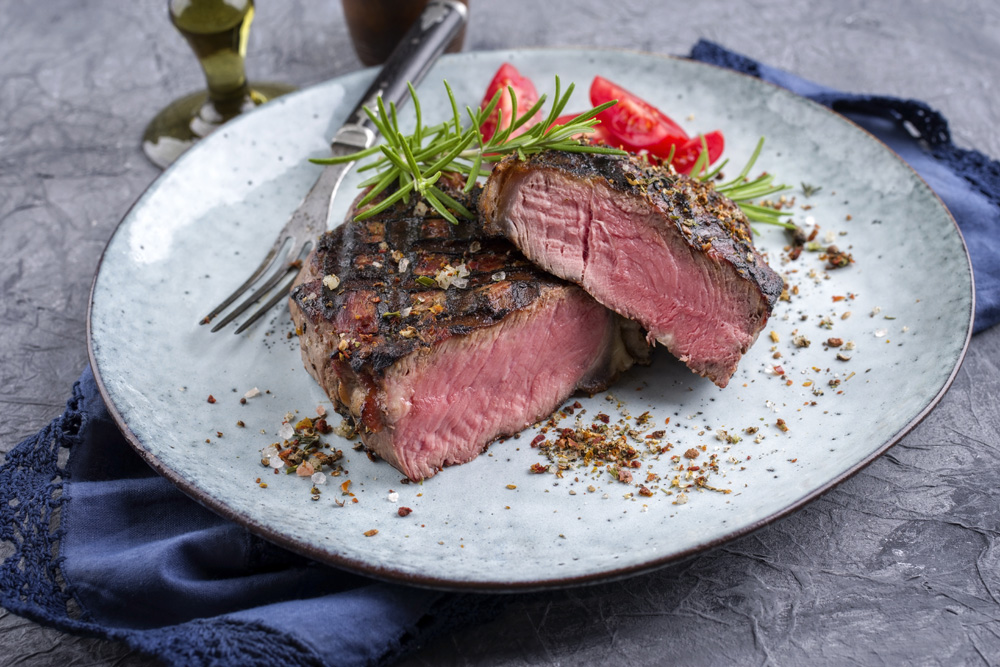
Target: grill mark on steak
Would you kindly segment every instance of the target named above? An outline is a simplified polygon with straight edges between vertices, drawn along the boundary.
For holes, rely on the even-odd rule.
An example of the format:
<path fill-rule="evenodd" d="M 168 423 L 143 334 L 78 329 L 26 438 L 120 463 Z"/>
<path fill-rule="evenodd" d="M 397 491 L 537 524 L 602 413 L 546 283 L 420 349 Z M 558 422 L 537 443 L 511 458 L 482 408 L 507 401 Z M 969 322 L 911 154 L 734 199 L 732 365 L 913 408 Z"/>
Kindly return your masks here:
<path fill-rule="evenodd" d="M 636 320 L 649 331 L 650 342 L 659 341 L 696 372 L 725 387 L 742 356 L 760 333 L 783 289 L 783 282 L 753 246 L 750 224 L 738 206 L 710 185 L 651 165 L 635 157 L 548 151 L 521 161 L 511 156 L 497 165 L 487 181 L 480 206 L 485 232 L 507 237 L 533 261 L 554 274 L 578 284 L 611 309 Z"/>
<path fill-rule="evenodd" d="M 290 310 L 298 330 L 305 365 L 344 416 L 354 421 L 365 446 L 416 481 L 433 475 L 444 466 L 469 461 L 496 438 L 514 433 L 547 416 L 576 390 L 600 392 L 635 361 L 648 362 L 648 349 L 637 326 L 606 309 L 577 287 L 539 270 L 505 239 L 485 237 L 477 220 L 453 226 L 420 202 L 395 206 L 364 222 L 349 221 L 322 236 L 299 274 L 290 296 Z M 422 275 L 432 279 L 445 264 L 455 266 L 464 263 L 469 271 L 467 288 L 424 287 L 415 280 Z M 333 274 L 340 282 L 332 289 L 322 281 Z M 463 203 L 474 211 L 478 190 Z"/>

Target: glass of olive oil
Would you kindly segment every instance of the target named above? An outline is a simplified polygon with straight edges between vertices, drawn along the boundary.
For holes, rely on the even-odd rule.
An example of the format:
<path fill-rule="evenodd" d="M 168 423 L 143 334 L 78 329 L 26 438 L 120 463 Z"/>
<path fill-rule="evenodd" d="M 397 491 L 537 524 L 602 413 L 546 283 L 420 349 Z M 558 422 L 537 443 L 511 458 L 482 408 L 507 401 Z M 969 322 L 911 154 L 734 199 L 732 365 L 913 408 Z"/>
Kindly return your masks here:
<path fill-rule="evenodd" d="M 152 162 L 162 168 L 167 167 L 196 142 L 230 119 L 276 97 L 294 90 L 293 86 L 271 83 L 248 83 L 245 71 L 245 59 L 248 34 L 254 15 L 254 0 L 168 0 L 168 11 L 171 22 L 191 46 L 205 75 L 207 89 L 176 100 L 161 111 L 146 128 L 142 143 L 143 151 Z"/>

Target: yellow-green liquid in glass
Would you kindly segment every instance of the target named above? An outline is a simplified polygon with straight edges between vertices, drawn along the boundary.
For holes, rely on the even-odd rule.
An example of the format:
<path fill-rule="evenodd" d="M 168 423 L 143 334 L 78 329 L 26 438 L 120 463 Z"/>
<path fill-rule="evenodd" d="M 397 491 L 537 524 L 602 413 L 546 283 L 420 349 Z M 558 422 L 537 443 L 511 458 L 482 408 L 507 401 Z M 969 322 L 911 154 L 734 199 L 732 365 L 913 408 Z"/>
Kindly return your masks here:
<path fill-rule="evenodd" d="M 280 84 L 248 84 L 245 72 L 245 61 L 247 40 L 254 13 L 253 0 L 169 0 L 168 6 L 171 22 L 192 47 L 205 75 L 207 90 L 189 95 L 174 102 L 158 114 L 148 126 L 143 139 L 143 150 L 152 162 L 162 167 L 167 166 L 199 139 L 205 136 L 230 119 L 270 99 L 292 91 L 293 87 Z"/>

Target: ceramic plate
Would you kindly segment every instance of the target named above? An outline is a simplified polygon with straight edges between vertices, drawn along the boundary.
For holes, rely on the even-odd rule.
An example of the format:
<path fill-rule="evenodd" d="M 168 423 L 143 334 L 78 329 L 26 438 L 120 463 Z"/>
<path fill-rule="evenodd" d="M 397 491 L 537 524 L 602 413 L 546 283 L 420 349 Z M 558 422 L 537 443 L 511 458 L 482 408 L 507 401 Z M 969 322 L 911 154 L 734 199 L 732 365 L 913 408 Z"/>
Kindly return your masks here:
<path fill-rule="evenodd" d="M 628 373 L 610 393 L 585 398 L 559 425 L 591 424 L 600 413 L 638 433 L 639 466 L 626 483 L 601 464 L 533 475 L 532 464 L 549 465 L 546 455 L 530 446 L 539 428 L 496 444 L 472 463 L 448 469 L 421 484 L 403 484 L 400 473 L 333 436 L 329 442 L 345 452 L 345 475 L 330 478 L 313 501 L 308 480 L 262 467 L 260 451 L 276 441 L 285 415 L 315 416 L 317 407 L 333 408 L 303 367 L 287 309 L 279 308 L 243 335 L 211 334 L 198 320 L 247 275 L 319 173 L 306 158 L 324 155 L 328 141 L 374 74 L 371 70 L 344 76 L 270 103 L 207 138 L 159 178 L 126 215 L 107 247 L 92 289 L 89 338 L 92 360 L 105 397 L 123 431 L 145 460 L 198 501 L 269 539 L 322 561 L 379 578 L 448 589 L 521 590 L 573 585 L 644 571 L 742 535 L 804 504 L 870 462 L 917 423 L 946 391 L 963 357 L 970 333 L 973 298 L 971 270 L 961 236 L 948 212 L 921 179 L 873 137 L 819 106 L 756 80 L 695 62 L 630 52 L 547 50 L 460 54 L 440 60 L 421 87 L 425 120 L 446 117 L 441 79 L 449 80 L 461 104 L 476 105 L 498 65 L 508 60 L 550 93 L 556 76 L 578 85 L 577 108 L 585 108 L 589 82 L 598 73 L 649 99 L 694 132 L 723 128 L 735 172 L 762 136 L 768 141 L 758 164 L 792 185 L 794 220 L 817 229 L 816 243 L 835 244 L 856 260 L 849 268 L 828 271 L 819 251 L 788 262 L 782 249 L 789 242 L 781 228 L 761 228 L 758 243 L 791 287 L 726 390 L 698 377 L 659 349 L 651 366 Z M 333 220 L 341 221 L 358 180 L 350 177 L 335 202 Z M 256 387 L 262 394 L 241 404 L 239 399 Z M 821 187 L 807 198 L 800 183 Z M 396 513 L 401 505 L 413 509 L 406 519 Z M 339 486 L 349 478 L 349 497 Z"/>

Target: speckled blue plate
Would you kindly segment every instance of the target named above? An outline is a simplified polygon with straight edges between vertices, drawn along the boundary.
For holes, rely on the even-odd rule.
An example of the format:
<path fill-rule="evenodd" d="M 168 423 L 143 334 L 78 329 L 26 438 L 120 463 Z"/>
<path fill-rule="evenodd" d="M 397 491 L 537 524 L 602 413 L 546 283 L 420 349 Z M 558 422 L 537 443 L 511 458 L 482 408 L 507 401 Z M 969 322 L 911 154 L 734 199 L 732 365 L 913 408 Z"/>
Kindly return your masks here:
<path fill-rule="evenodd" d="M 794 263 L 783 259 L 784 231 L 762 228 L 758 244 L 789 282 L 790 292 L 726 389 L 719 389 L 660 352 L 651 366 L 627 374 L 610 394 L 586 398 L 563 426 L 604 413 L 639 430 L 640 466 L 625 483 L 603 466 L 568 467 L 561 476 L 529 471 L 547 458 L 529 445 L 537 430 L 494 445 L 474 462 L 447 470 L 422 484 L 403 484 L 399 472 L 334 437 L 331 443 L 345 451 L 347 475 L 330 478 L 315 502 L 307 479 L 274 473 L 260 464 L 260 450 L 276 441 L 285 414 L 312 415 L 329 401 L 303 368 L 286 307 L 241 335 L 209 333 L 198 320 L 248 273 L 319 173 L 306 159 L 322 155 L 333 132 L 374 74 L 369 70 L 342 77 L 267 104 L 200 143 L 154 183 L 125 217 L 109 243 L 93 285 L 89 323 L 90 355 L 104 396 L 120 427 L 144 459 L 196 500 L 273 541 L 322 561 L 380 578 L 447 589 L 520 590 L 567 586 L 645 571 L 746 533 L 801 506 L 872 461 L 918 422 L 944 394 L 961 363 L 971 330 L 974 288 L 967 253 L 955 222 L 926 184 L 881 143 L 828 110 L 754 79 L 693 62 L 652 55 L 612 51 L 549 50 L 461 54 L 440 60 L 422 87 L 424 119 L 444 118 L 442 77 L 451 83 L 461 104 L 476 104 L 497 66 L 508 60 L 548 91 L 556 75 L 578 84 L 577 105 L 584 109 L 591 77 L 600 74 L 651 100 L 693 132 L 723 128 L 734 172 L 750 154 L 760 136 L 768 140 L 758 165 L 794 185 L 794 220 L 818 227 L 816 242 L 836 244 L 856 259 L 851 267 L 828 272 L 818 252 L 805 252 Z M 354 193 L 355 177 L 339 194 L 334 220 L 340 221 Z M 238 399 L 256 386 L 262 393 L 243 404 Z M 823 187 L 806 198 L 800 183 Z M 347 478 L 354 497 L 342 495 L 339 485 Z M 656 440 L 664 450 L 657 456 L 645 444 Z M 400 505 L 414 510 L 406 519 L 396 514 Z M 844 341 L 838 349 L 824 343 L 832 337 Z"/>

